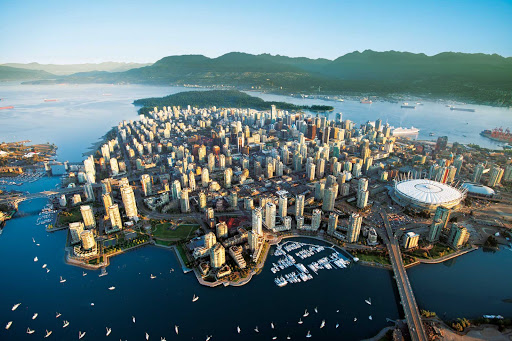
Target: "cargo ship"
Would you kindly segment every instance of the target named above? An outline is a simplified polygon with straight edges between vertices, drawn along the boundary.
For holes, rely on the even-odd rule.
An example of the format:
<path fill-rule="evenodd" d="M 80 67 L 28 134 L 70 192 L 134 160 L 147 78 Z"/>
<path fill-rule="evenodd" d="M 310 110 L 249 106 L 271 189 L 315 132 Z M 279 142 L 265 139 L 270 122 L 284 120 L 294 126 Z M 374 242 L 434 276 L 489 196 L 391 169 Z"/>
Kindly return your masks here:
<path fill-rule="evenodd" d="M 0 110 L 8 109 L 12 109 L 15 107 L 13 106 L 7 106 L 5 107 L 0 107 Z"/>
<path fill-rule="evenodd" d="M 365 104 L 372 104 L 372 101 L 367 98 L 364 98 L 360 100 L 360 103 Z"/>
<path fill-rule="evenodd" d="M 498 128 L 494 128 L 491 132 L 491 130 L 485 130 L 480 133 L 480 135 L 488 138 L 495 141 L 504 142 L 508 142 L 508 143 L 512 142 L 512 135 L 509 128 L 504 129 L 502 127 Z"/>
<path fill-rule="evenodd" d="M 460 108 L 451 106 L 450 109 L 451 110 L 458 111 L 473 112 L 477 111 L 475 109 L 467 108 Z"/>
<path fill-rule="evenodd" d="M 399 127 L 398 128 L 394 128 L 391 132 L 393 136 L 412 135 L 416 135 L 418 134 L 420 130 L 414 127 L 409 128 L 405 128 Z"/>
<path fill-rule="evenodd" d="M 410 105 L 406 102 L 404 102 L 401 106 L 401 108 L 415 109 L 416 107 L 417 106 L 411 105 Z"/>

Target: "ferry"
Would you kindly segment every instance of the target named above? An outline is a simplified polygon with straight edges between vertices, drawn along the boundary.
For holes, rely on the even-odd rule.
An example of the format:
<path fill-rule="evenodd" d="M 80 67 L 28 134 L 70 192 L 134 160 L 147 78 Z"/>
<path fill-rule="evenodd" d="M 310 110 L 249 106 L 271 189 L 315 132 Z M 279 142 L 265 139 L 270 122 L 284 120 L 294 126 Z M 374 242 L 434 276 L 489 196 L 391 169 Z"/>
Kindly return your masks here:
<path fill-rule="evenodd" d="M 410 135 L 416 135 L 418 134 L 420 130 L 412 126 L 411 128 L 401 128 L 403 127 L 394 128 L 391 133 L 392 133 L 393 136 Z"/>
<path fill-rule="evenodd" d="M 467 108 L 451 107 L 450 106 L 450 110 L 455 111 L 460 111 L 471 112 L 475 112 L 476 110 L 477 109 Z"/>
<path fill-rule="evenodd" d="M 372 101 L 367 98 L 364 98 L 360 100 L 360 103 L 363 104 L 372 104 Z"/>

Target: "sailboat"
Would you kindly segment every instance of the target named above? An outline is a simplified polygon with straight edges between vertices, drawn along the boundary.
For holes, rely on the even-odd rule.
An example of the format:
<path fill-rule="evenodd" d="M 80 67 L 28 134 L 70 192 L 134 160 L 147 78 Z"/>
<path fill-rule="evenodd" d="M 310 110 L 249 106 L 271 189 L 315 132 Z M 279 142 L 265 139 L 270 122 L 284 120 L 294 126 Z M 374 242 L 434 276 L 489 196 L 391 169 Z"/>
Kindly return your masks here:
<path fill-rule="evenodd" d="M 370 314 L 369 319 L 370 320 L 372 320 L 372 316 Z"/>
<path fill-rule="evenodd" d="M 274 329 L 274 325 L 272 321 L 271 324 L 271 328 Z"/>
<path fill-rule="evenodd" d="M 22 303 L 17 303 L 19 304 L 15 304 L 12 308 L 12 311 L 15 311 L 21 304 Z"/>
<path fill-rule="evenodd" d="M 175 331 L 178 336 L 179 330 L 179 329 L 177 325 L 175 325 Z"/>
<path fill-rule="evenodd" d="M 106 327 L 106 336 L 109 336 L 111 332 L 111 328 Z"/>
<path fill-rule="evenodd" d="M 32 330 L 29 328 L 27 328 L 27 334 L 32 334 L 36 331 L 34 330 Z"/>
<path fill-rule="evenodd" d="M 237 326 L 237 331 L 239 335 L 241 331 L 241 330 L 239 326 Z"/>
<path fill-rule="evenodd" d="M 47 267 L 47 264 L 44 264 L 42 267 L 43 269 Z"/>
<path fill-rule="evenodd" d="M 85 336 L 86 332 L 83 332 L 79 331 L 79 339 L 81 339 Z"/>
<path fill-rule="evenodd" d="M 51 270 L 47 268 L 46 270 L 48 274 L 50 271 Z"/>
<path fill-rule="evenodd" d="M 46 330 L 46 336 L 45 334 L 44 338 L 48 338 L 52 333 L 52 331 L 50 331 Z"/>
<path fill-rule="evenodd" d="M 370 298 L 367 300 L 364 301 L 369 305 L 373 304 L 371 302 L 371 298 Z"/>
<path fill-rule="evenodd" d="M 5 329 L 8 330 L 11 326 L 13 322 L 14 321 L 9 321 L 6 325 Z"/>
<path fill-rule="evenodd" d="M 32 236 L 32 240 L 35 244 L 35 240 Z"/>
<path fill-rule="evenodd" d="M 303 315 L 303 317 L 307 317 L 309 314 L 307 310 L 308 309 L 306 309 Z"/>
<path fill-rule="evenodd" d="M 167 340 L 163 337 L 161 337 L 161 341 L 165 341 Z"/>
<path fill-rule="evenodd" d="M 316 306 L 314 309 L 315 313 L 318 313 L 318 309 Z"/>
<path fill-rule="evenodd" d="M 66 282 L 66 279 L 63 279 L 61 275 L 60 278 L 60 283 L 62 283 Z"/>
<path fill-rule="evenodd" d="M 107 288 L 112 291 L 113 290 L 115 290 L 115 286 L 110 286 L 112 287 Z"/>
<path fill-rule="evenodd" d="M 146 340 L 149 340 L 149 334 L 146 332 L 145 334 Z"/>
<path fill-rule="evenodd" d="M 82 276 L 86 276 L 88 274 L 84 271 L 82 275 Z"/>
<path fill-rule="evenodd" d="M 151 279 L 155 279 L 156 277 L 156 275 L 155 277 L 152 273 L 150 276 Z"/>
<path fill-rule="evenodd" d="M 320 327 L 321 330 L 325 325 L 325 320 L 322 320 Z"/>
<path fill-rule="evenodd" d="M 38 261 L 38 257 L 37 256 L 34 258 L 34 262 L 37 262 Z"/>
<path fill-rule="evenodd" d="M 192 302 L 195 302 L 200 298 L 194 294 L 193 297 Z"/>
<path fill-rule="evenodd" d="M 257 333 L 259 333 L 259 330 L 257 325 L 256 328 L 253 330 Z"/>
<path fill-rule="evenodd" d="M 287 336 L 287 340 L 290 340 L 292 338 L 289 336 Z"/>
<path fill-rule="evenodd" d="M 353 321 L 356 322 L 357 320 L 356 316 Z"/>
<path fill-rule="evenodd" d="M 63 323 L 63 328 L 66 328 L 69 324 L 70 323 L 66 320 L 64 320 Z"/>
<path fill-rule="evenodd" d="M 308 332 L 306 336 L 306 338 L 311 338 L 312 336 L 309 330 L 308 331 Z"/>
<path fill-rule="evenodd" d="M 39 313 L 34 313 L 33 317 L 32 315 L 32 320 L 35 320 L 37 318 L 38 314 Z"/>
<path fill-rule="evenodd" d="M 62 315 L 61 314 L 57 312 L 56 314 L 56 318 L 58 318 Z"/>
<path fill-rule="evenodd" d="M 339 323 L 337 323 L 335 327 L 336 327 L 336 329 L 339 327 Z"/>
<path fill-rule="evenodd" d="M 209 341 L 211 339 L 212 335 L 206 337 L 206 341 Z"/>
<path fill-rule="evenodd" d="M 132 322 L 135 323 L 136 321 L 135 317 L 133 315 L 132 317 Z"/>

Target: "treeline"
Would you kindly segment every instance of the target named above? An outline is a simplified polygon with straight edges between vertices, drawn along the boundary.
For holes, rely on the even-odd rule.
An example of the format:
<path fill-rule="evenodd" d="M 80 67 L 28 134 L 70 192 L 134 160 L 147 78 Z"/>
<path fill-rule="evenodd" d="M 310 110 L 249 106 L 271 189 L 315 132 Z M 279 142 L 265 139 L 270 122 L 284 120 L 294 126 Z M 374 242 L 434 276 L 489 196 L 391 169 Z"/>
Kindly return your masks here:
<path fill-rule="evenodd" d="M 304 106 L 300 106 L 284 102 L 265 101 L 258 97 L 251 96 L 243 92 L 235 90 L 211 90 L 209 91 L 191 91 L 183 92 L 159 98 L 149 98 L 134 100 L 134 105 L 143 106 L 139 110 L 139 114 L 147 115 L 157 107 L 160 109 L 165 106 L 175 106 L 186 107 L 189 105 L 192 107 L 210 107 L 212 106 L 228 108 L 249 108 L 259 110 L 269 110 L 273 104 L 279 109 L 284 110 L 298 110 L 327 111 L 332 111 L 334 107 L 322 105 Z"/>

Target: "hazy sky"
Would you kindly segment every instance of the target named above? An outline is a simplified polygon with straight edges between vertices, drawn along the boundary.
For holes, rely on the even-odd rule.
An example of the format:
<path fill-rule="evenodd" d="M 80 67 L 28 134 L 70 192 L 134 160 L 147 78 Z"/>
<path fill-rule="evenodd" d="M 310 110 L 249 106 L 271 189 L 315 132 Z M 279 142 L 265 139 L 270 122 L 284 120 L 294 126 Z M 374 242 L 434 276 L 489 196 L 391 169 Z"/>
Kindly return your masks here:
<path fill-rule="evenodd" d="M 291 56 L 322 57 L 332 59 L 352 51 L 370 49 L 379 51 L 392 50 L 422 52 L 430 55 L 445 51 L 496 53 L 512 57 L 512 1 L 485 0 L 461 1 L 442 0 L 400 1 L 389 0 L 367 1 L 318 0 L 302 1 L 264 0 L 248 1 L 196 0 L 174 1 L 109 1 L 0 0 L 0 63 L 11 62 L 69 63 L 113 61 L 153 62 L 167 55 L 198 54 L 214 57 L 233 51 L 279 54 Z"/>

